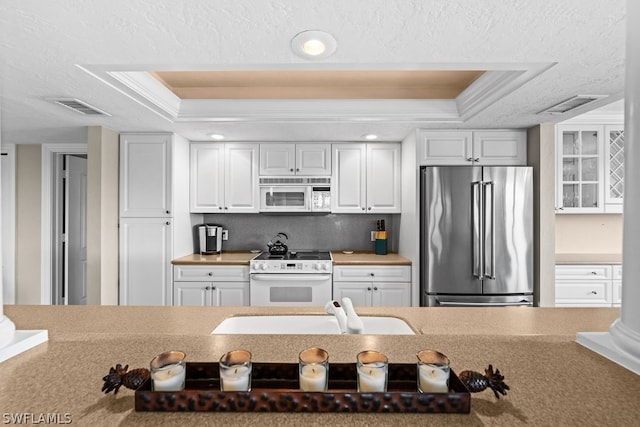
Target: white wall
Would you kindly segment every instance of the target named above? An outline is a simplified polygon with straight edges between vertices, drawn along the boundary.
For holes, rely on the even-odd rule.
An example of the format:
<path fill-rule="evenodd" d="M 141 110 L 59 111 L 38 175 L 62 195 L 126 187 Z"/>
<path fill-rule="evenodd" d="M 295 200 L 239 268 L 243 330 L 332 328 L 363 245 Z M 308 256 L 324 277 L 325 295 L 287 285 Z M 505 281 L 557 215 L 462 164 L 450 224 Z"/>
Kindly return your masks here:
<path fill-rule="evenodd" d="M 619 214 L 557 214 L 556 219 L 556 236 L 555 249 L 556 253 L 575 254 L 587 253 L 596 254 L 622 254 L 623 215 Z"/>
<path fill-rule="evenodd" d="M 419 167 L 417 163 L 417 136 L 416 132 L 412 132 L 402 143 L 401 171 L 402 173 L 402 211 L 400 223 L 399 253 L 412 261 L 412 306 L 420 306 L 420 279 L 419 274 L 420 258 L 420 239 L 419 235 L 420 225 L 419 211 L 420 209 L 419 202 L 420 198 L 419 191 Z"/>

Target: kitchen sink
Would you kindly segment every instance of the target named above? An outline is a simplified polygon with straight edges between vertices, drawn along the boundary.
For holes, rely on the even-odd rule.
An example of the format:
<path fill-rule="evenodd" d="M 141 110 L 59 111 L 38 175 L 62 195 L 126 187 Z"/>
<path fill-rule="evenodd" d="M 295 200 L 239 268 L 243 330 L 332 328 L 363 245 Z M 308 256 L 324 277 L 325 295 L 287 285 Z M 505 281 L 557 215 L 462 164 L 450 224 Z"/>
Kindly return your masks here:
<path fill-rule="evenodd" d="M 301 335 L 316 334 L 340 334 L 340 330 L 335 316 L 325 315 L 265 315 L 261 316 L 241 316 L 226 318 L 210 333 L 215 334 L 297 334 Z M 415 335 L 414 330 L 403 320 L 395 317 L 383 316 L 359 316 L 364 325 L 364 334 L 369 335 Z"/>

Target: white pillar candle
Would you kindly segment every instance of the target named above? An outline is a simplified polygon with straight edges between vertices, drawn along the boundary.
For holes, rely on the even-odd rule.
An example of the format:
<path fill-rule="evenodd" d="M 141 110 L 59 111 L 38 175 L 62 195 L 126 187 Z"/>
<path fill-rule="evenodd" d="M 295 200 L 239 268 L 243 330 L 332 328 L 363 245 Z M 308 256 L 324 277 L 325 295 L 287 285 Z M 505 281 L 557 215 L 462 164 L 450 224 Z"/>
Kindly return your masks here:
<path fill-rule="evenodd" d="M 449 372 L 448 366 L 444 367 L 440 367 L 432 365 L 419 365 L 419 387 L 421 392 L 426 393 L 447 393 L 449 390 L 448 386 Z"/>
<path fill-rule="evenodd" d="M 221 389 L 225 391 L 249 391 L 251 369 L 246 366 L 238 366 L 236 367 L 232 366 L 226 369 L 221 369 L 220 373 Z"/>
<path fill-rule="evenodd" d="M 325 366 L 313 364 L 302 366 L 299 377 L 300 385 L 300 389 L 303 391 L 325 391 L 327 382 L 327 372 Z"/>
<path fill-rule="evenodd" d="M 154 391 L 179 391 L 184 389 L 186 372 L 185 367 L 180 363 L 165 366 L 152 372 L 153 388 Z"/>
<path fill-rule="evenodd" d="M 370 364 L 365 364 L 358 367 L 358 392 L 382 392 L 386 391 L 386 365 L 381 363 L 372 363 Z"/>

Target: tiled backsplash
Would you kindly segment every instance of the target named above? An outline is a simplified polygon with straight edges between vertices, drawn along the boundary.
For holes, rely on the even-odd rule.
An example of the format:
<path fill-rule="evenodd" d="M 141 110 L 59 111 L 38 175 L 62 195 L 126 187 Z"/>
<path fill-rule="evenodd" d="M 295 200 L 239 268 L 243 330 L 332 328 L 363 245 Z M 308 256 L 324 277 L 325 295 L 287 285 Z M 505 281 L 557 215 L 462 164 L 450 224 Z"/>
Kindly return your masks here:
<path fill-rule="evenodd" d="M 279 232 L 284 232 L 290 237 L 286 244 L 292 250 L 312 249 L 329 250 L 374 250 L 374 242 L 370 242 L 370 231 L 376 230 L 376 221 L 384 218 L 386 227 L 389 232 L 388 250 L 397 253 L 400 221 L 400 214 L 362 215 L 334 214 L 322 215 L 276 215 L 254 214 L 204 214 L 204 222 L 218 224 L 229 230 L 229 240 L 223 243 L 223 250 L 244 250 L 257 249 L 266 250 L 268 241 Z"/>

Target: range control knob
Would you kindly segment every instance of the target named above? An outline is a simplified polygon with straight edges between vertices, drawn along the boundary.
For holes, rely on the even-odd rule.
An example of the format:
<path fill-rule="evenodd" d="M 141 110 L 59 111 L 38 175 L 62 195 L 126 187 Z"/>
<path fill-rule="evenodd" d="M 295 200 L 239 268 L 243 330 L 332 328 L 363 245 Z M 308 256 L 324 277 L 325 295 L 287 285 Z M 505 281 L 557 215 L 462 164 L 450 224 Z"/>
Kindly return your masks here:
<path fill-rule="evenodd" d="M 326 271 L 327 270 L 329 270 L 329 265 L 327 263 L 323 263 L 325 264 L 322 264 L 322 269 Z"/>
<path fill-rule="evenodd" d="M 260 263 L 260 267 L 262 270 L 266 270 L 267 268 L 267 267 L 266 263 L 262 263 L 261 265 Z"/>

